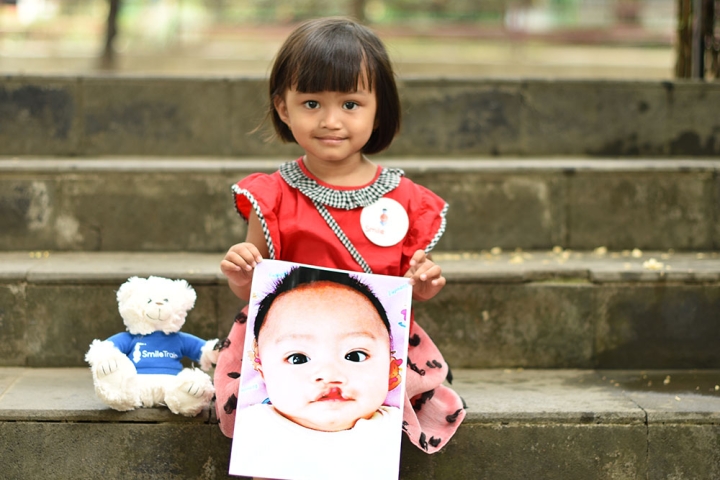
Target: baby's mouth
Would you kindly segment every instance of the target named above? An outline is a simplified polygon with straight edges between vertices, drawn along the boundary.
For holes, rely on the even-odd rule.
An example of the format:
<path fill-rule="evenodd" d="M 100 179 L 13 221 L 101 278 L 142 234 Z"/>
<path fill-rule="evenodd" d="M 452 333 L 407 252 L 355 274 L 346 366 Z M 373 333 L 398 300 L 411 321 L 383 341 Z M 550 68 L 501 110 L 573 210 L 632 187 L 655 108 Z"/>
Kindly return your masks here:
<path fill-rule="evenodd" d="M 316 398 L 315 402 L 324 401 L 347 401 L 351 399 L 345 398 L 342 393 L 342 389 L 334 387 L 324 392 Z"/>

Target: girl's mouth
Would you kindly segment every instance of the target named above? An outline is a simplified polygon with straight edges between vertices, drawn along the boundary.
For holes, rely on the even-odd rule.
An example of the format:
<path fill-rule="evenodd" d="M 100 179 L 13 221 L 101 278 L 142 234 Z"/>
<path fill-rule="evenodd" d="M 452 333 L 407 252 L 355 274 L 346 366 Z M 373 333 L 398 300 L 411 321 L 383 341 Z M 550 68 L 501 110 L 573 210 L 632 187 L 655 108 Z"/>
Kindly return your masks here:
<path fill-rule="evenodd" d="M 321 142 L 329 144 L 336 144 L 340 143 L 344 141 L 344 138 L 340 137 L 318 137 Z"/>
<path fill-rule="evenodd" d="M 334 387 L 322 393 L 315 401 L 346 401 L 350 399 L 344 397 L 340 388 Z"/>

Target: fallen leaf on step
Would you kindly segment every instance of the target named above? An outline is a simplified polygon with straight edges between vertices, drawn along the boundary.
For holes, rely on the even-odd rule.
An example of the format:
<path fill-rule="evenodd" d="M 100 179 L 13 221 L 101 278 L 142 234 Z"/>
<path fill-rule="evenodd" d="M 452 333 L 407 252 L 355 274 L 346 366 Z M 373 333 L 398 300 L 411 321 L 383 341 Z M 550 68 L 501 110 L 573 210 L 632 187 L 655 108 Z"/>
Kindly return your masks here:
<path fill-rule="evenodd" d="M 664 264 L 662 262 L 658 262 L 655 258 L 650 258 L 650 259 L 644 262 L 643 263 L 643 268 L 650 270 L 661 270 L 664 268 Z"/>

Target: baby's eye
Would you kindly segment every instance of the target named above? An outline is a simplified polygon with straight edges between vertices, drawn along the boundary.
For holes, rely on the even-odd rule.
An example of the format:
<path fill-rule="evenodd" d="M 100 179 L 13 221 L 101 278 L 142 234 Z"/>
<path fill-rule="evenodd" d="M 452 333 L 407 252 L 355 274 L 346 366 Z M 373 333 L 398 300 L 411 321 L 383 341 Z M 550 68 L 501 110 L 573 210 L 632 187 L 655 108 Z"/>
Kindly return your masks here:
<path fill-rule="evenodd" d="M 294 354 L 292 354 L 287 357 L 287 362 L 291 364 L 296 365 L 307 363 L 310 359 L 306 355 L 298 353 Z"/>
<path fill-rule="evenodd" d="M 368 357 L 369 356 L 365 353 L 361 351 L 352 351 L 345 355 L 345 359 L 352 362 L 361 362 L 365 361 Z"/>
<path fill-rule="evenodd" d="M 356 109 L 359 105 L 355 102 L 351 101 L 348 101 L 343 104 L 343 108 L 347 109 L 348 110 L 352 110 Z"/>
<path fill-rule="evenodd" d="M 303 103 L 307 108 L 311 109 L 315 109 L 319 107 L 319 102 L 314 100 L 310 100 Z"/>

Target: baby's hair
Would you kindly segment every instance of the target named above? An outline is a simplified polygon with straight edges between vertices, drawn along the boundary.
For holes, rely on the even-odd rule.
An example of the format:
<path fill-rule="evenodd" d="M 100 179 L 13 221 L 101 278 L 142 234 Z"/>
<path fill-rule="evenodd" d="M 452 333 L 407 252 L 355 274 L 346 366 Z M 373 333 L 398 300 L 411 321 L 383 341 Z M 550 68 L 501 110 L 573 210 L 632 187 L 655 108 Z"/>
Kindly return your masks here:
<path fill-rule="evenodd" d="M 378 313 L 391 338 L 392 339 L 390 323 L 383 305 L 372 291 L 369 286 L 346 273 L 334 271 L 301 267 L 294 267 L 276 283 L 272 291 L 260 301 L 255 319 L 254 328 L 255 339 L 258 339 L 261 328 L 274 301 L 281 295 L 304 285 L 309 285 L 319 282 L 328 282 L 348 287 L 359 293 L 368 299 Z"/>
<path fill-rule="evenodd" d="M 313 93 L 326 91 L 353 92 L 357 90 L 360 81 L 367 81 L 366 87 L 376 95 L 377 107 L 374 130 L 361 151 L 366 154 L 375 154 L 387 148 L 399 130 L 401 117 L 400 103 L 392 67 L 386 49 L 376 34 L 367 28 L 351 20 L 337 17 L 328 17 L 304 22 L 291 33 L 276 56 L 270 76 L 269 89 L 271 103 L 269 113 L 278 136 L 285 142 L 296 142 L 291 130 L 280 118 L 274 107 L 275 98 L 284 98 L 286 91 L 293 88 L 302 93 Z"/>

